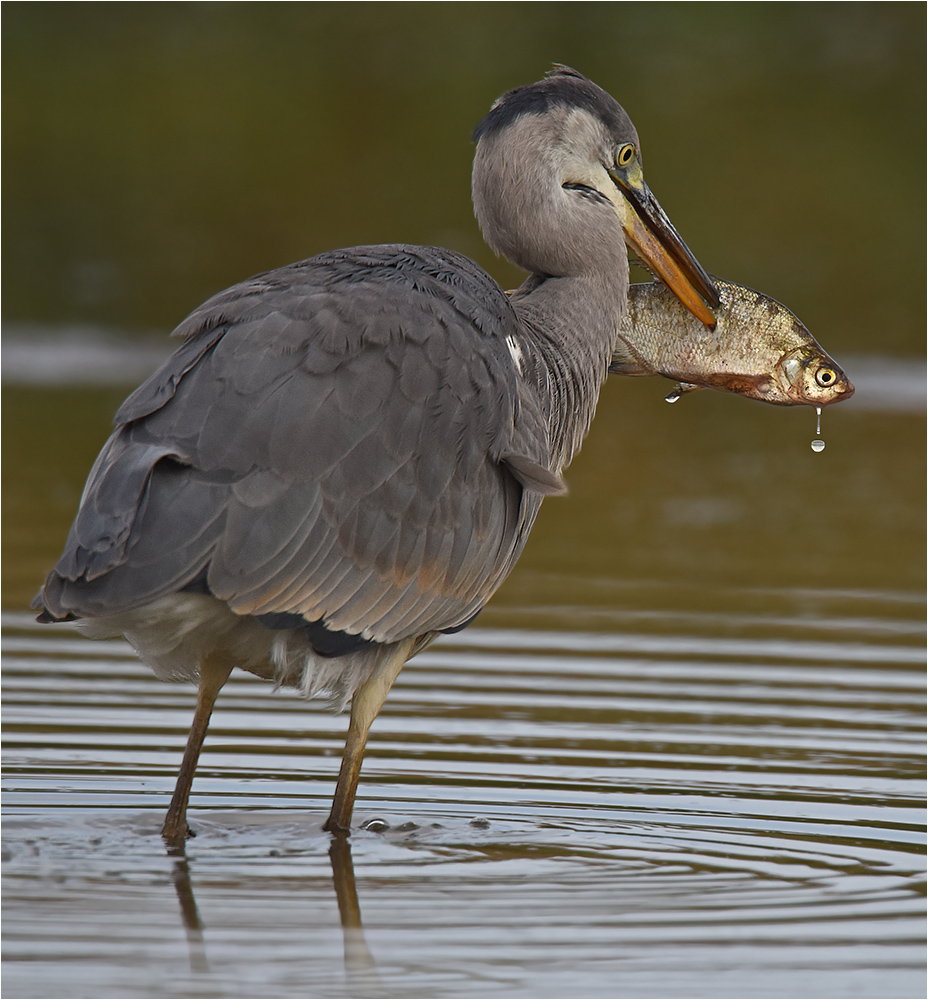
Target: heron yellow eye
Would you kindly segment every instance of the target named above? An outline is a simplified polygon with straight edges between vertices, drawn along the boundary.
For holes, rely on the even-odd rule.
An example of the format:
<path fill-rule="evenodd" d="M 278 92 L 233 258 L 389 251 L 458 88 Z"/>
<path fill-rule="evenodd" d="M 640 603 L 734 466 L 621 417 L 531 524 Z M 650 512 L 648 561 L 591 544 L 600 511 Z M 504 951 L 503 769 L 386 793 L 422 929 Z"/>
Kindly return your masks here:
<path fill-rule="evenodd" d="M 815 376 L 817 384 L 822 387 L 827 387 L 832 385 L 835 381 L 837 377 L 835 372 L 829 368 L 822 368 L 817 371 Z"/>
<path fill-rule="evenodd" d="M 634 157 L 636 152 L 634 144 L 630 143 L 626 143 L 619 147 L 616 153 L 615 160 L 617 166 L 622 167 L 627 167 Z"/>

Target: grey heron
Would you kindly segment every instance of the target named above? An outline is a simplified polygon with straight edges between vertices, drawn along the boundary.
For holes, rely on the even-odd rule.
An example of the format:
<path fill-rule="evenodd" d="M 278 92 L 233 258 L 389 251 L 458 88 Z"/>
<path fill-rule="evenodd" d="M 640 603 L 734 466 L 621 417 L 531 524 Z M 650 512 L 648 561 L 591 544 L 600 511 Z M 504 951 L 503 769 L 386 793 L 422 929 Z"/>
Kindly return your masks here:
<path fill-rule="evenodd" d="M 629 244 L 699 320 L 712 327 L 718 296 L 712 282 L 678 235 L 643 180 L 638 133 L 614 98 L 574 70 L 558 65 L 541 81 L 504 93 L 477 127 L 472 190 L 476 216 L 488 245 L 530 274 L 509 296 L 474 262 L 451 250 L 409 245 L 365 246 L 331 252 L 253 277 L 210 298 L 173 331 L 183 341 L 171 358 L 127 399 L 91 472 L 63 553 L 34 603 L 41 621 L 76 620 L 92 638 L 123 635 L 159 677 L 198 683 L 195 717 L 162 834 L 171 843 L 189 835 L 185 810 L 215 698 L 234 667 L 352 708 L 343 758 L 326 830 L 348 831 L 368 731 L 404 663 L 438 635 L 466 627 L 505 579 L 524 547 L 544 496 L 564 492 L 562 474 L 590 426 L 627 302 Z"/>

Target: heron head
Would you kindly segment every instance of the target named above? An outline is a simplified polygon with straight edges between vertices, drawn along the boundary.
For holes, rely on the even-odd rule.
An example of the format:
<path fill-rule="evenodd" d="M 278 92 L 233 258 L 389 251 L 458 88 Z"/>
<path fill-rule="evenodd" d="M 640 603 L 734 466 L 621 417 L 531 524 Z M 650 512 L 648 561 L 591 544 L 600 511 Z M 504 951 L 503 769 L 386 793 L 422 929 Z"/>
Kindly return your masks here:
<path fill-rule="evenodd" d="M 637 132 L 625 111 L 609 94 L 575 71 L 560 65 L 542 81 L 510 91 L 499 98 L 473 133 L 477 144 L 473 180 L 474 208 L 487 241 L 496 250 L 526 270 L 549 275 L 570 275 L 595 266 L 616 267 L 615 254 L 630 245 L 648 268 L 668 286 L 687 309 L 708 327 L 716 327 L 712 310 L 721 303 L 714 284 L 682 240 L 644 181 Z"/>

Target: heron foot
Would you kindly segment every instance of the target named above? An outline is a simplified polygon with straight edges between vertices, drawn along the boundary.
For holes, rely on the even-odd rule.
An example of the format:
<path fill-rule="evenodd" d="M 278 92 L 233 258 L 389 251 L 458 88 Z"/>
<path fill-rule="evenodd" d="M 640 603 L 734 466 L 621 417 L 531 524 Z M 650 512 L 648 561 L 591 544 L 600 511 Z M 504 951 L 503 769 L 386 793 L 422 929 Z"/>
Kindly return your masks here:
<path fill-rule="evenodd" d="M 336 837 L 340 839 L 349 837 L 351 832 L 350 826 L 346 826 L 338 822 L 330 815 L 322 829 L 327 832 L 331 833 Z"/>
<path fill-rule="evenodd" d="M 161 831 L 162 838 L 169 847 L 182 847 L 187 840 L 196 837 L 196 832 L 190 828 L 185 819 L 179 824 L 166 821 Z"/>

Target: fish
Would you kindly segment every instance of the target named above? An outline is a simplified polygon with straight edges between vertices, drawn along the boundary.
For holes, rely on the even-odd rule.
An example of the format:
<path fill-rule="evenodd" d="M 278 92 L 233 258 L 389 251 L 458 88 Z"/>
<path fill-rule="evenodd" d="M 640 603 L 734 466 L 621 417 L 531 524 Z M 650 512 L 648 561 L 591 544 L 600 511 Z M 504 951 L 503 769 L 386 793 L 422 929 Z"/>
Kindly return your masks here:
<path fill-rule="evenodd" d="M 629 285 L 628 310 L 620 328 L 608 372 L 632 376 L 659 375 L 679 381 L 679 386 L 666 397 L 671 403 L 687 392 L 708 387 L 777 405 L 807 405 L 821 407 L 850 398 L 855 388 L 842 369 L 828 356 L 797 317 L 787 308 L 769 296 L 742 285 L 712 277 L 721 298 L 713 331 L 690 313 L 665 285 L 657 281 Z"/>

